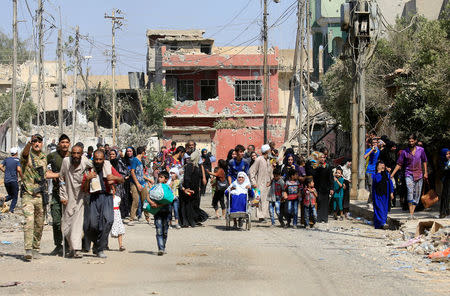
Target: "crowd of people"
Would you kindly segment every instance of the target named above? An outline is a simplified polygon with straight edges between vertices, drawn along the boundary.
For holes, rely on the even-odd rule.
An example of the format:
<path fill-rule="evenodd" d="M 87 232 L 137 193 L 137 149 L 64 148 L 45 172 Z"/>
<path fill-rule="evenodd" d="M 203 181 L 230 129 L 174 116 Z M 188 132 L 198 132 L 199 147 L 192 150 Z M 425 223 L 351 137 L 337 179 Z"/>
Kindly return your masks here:
<path fill-rule="evenodd" d="M 146 147 L 129 147 L 122 149 L 99 143 L 96 148 L 89 146 L 86 150 L 82 142 L 72 145 L 68 136 L 62 133 L 58 142 L 48 146 L 48 156 L 42 150 L 43 137 L 36 133 L 22 150 L 19 158 L 17 148 L 11 149 L 11 156 L 4 161 L 0 167 L 5 173 L 5 186 L 8 192 L 7 200 L 12 200 L 9 211 L 14 212 L 20 190 L 23 213 L 25 217 L 24 234 L 25 260 L 38 259 L 46 208 L 49 203 L 52 221 L 54 248 L 50 255 L 65 255 L 75 258 L 81 258 L 83 252 L 92 252 L 102 258 L 106 258 L 105 252 L 109 247 L 108 237 L 117 237 L 120 251 L 125 250 L 124 241 L 125 225 L 131 227 L 140 220 L 155 225 L 158 255 L 165 255 L 169 228 L 177 229 L 201 226 L 210 217 L 199 205 L 210 181 L 212 190 L 211 204 L 215 211 L 213 219 L 225 219 L 229 205 L 229 192 L 236 190 L 257 201 L 253 203 L 254 217 L 260 223 L 287 228 L 313 228 L 316 223 L 327 223 L 330 216 L 337 220 L 349 219 L 351 176 L 351 159 L 341 159 L 332 161 L 326 147 L 312 153 L 306 159 L 291 148 L 277 150 L 273 141 L 257 149 L 254 145 L 244 146 L 238 145 L 229 151 L 227 158 L 218 160 L 205 149 L 199 150 L 192 139 L 182 146 L 173 141 L 169 147 L 163 147 L 152 160 L 146 155 Z M 408 207 L 412 220 L 421 195 L 423 182 L 428 180 L 427 156 L 414 135 L 409 137 L 408 147 L 402 149 L 384 136 L 380 138 L 371 133 L 364 156 L 367 161 L 366 171 L 369 200 L 374 210 L 374 227 L 387 229 L 387 214 L 398 196 L 403 206 Z M 441 217 L 448 216 L 450 153 L 447 149 L 444 161 L 444 188 L 441 198 Z M 152 197 L 157 184 L 167 184 L 173 196 L 169 204 L 163 204 Z M 237 229 L 242 227 L 242 219 L 235 219 L 233 227 Z M 51 200 L 47 193 L 46 180 L 50 180 Z"/>

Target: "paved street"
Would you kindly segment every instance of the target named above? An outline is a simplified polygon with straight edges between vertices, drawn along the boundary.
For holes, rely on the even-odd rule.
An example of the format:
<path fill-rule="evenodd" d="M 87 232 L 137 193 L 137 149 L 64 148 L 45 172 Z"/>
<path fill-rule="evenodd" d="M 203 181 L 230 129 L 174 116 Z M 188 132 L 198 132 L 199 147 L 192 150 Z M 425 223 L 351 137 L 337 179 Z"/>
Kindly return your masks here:
<path fill-rule="evenodd" d="M 420 256 L 408 254 L 397 255 L 393 249 L 387 245 L 390 237 L 394 237 L 399 233 L 375 230 L 359 221 L 332 221 L 328 224 L 320 224 L 317 230 L 271 228 L 255 223 L 251 231 L 225 231 L 223 220 L 208 220 L 204 227 L 193 228 L 169 231 L 168 254 L 162 257 L 156 256 L 155 228 L 144 223 L 126 228 L 125 245 L 128 249 L 124 252 L 117 252 L 118 242 L 110 239 L 110 251 L 106 260 L 99 259 L 89 254 L 82 259 L 66 259 L 47 256 L 30 263 L 22 261 L 18 255 L 23 253 L 22 232 L 7 232 L 2 228 L 1 239 L 14 242 L 10 245 L 0 245 L 2 273 L 0 284 L 16 281 L 22 282 L 14 287 L 0 288 L 0 295 L 56 295 L 60 294 L 69 295 L 122 295 L 131 291 L 135 295 L 340 295 L 445 295 L 450 289 L 449 271 L 430 271 L 418 272 L 427 267 Z M 46 254 L 52 250 L 52 234 L 50 226 L 46 226 L 41 251 Z M 205 209 L 212 214 L 209 204 L 210 197 L 205 197 L 203 204 Z"/>

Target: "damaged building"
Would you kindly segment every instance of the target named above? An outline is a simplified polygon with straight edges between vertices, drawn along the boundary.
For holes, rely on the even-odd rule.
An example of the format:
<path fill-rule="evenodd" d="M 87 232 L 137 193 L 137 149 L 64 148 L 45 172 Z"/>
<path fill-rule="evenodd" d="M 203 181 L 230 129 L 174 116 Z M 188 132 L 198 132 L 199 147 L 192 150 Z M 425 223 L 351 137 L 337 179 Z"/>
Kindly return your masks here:
<path fill-rule="evenodd" d="M 174 93 L 175 102 L 165 119 L 163 131 L 164 142 L 176 141 L 182 144 L 189 139 L 194 139 L 200 148 L 206 148 L 221 158 L 225 158 L 229 150 L 238 144 L 246 145 L 253 144 L 257 146 L 263 145 L 263 57 L 262 50 L 259 46 L 237 47 L 214 47 L 214 40 L 203 37 L 204 31 L 200 30 L 147 30 L 148 44 L 147 69 L 150 84 L 161 84 Z M 286 106 L 279 101 L 279 49 L 277 47 L 269 49 L 268 64 L 270 74 L 268 107 L 270 115 L 268 121 L 268 139 L 279 146 L 283 144 Z"/>

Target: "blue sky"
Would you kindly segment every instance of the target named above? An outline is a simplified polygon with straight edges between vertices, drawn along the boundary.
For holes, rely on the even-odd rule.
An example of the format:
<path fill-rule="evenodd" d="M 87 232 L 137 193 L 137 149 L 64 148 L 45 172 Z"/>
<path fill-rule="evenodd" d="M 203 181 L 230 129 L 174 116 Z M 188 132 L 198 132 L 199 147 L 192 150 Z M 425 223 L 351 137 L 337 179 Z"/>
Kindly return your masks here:
<path fill-rule="evenodd" d="M 57 38 L 57 29 L 50 28 L 52 24 L 59 28 L 60 24 L 59 9 L 62 17 L 63 39 L 67 39 L 69 35 L 74 35 L 74 29 L 77 24 L 82 35 L 87 35 L 90 41 L 81 40 L 80 46 L 82 56 L 93 56 L 89 61 L 92 74 L 102 75 L 111 74 L 110 60 L 104 51 L 110 50 L 111 38 L 111 21 L 104 18 L 105 13 L 111 14 L 112 8 L 117 8 L 124 12 L 125 21 L 122 29 L 116 31 L 116 40 L 118 61 L 117 70 L 119 74 L 125 74 L 130 71 L 145 71 L 146 40 L 145 33 L 147 29 L 206 29 L 205 37 L 215 38 L 215 45 L 261 45 L 259 38 L 249 42 L 260 33 L 262 21 L 262 0 L 228 0 L 224 1 L 214 0 L 168 0 L 164 1 L 150 0 L 131 0 L 127 1 L 111 0 L 60 0 L 44 0 L 46 34 L 44 40 L 46 41 L 45 54 L 46 61 L 56 59 L 55 49 Z M 278 4 L 269 0 L 269 8 L 268 25 L 272 25 L 284 13 L 285 17 L 281 18 L 269 31 L 269 45 L 281 48 L 293 48 L 295 43 L 296 19 L 296 5 L 294 0 L 281 0 Z M 23 22 L 19 22 L 19 39 L 31 39 L 33 35 L 33 28 L 32 19 L 27 8 L 27 2 L 32 15 L 37 7 L 37 0 L 18 0 L 18 19 Z M 0 30 L 12 37 L 12 0 L 5 0 L 0 11 Z"/>

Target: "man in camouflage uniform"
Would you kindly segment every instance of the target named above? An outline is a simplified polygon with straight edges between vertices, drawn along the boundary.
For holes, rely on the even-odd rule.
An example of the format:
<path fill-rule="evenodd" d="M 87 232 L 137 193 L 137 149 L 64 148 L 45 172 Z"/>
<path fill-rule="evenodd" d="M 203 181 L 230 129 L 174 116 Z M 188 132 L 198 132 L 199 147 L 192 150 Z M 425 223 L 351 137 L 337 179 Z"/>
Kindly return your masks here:
<path fill-rule="evenodd" d="M 46 171 L 47 163 L 45 154 L 41 151 L 43 138 L 40 134 L 35 134 L 23 149 L 20 160 L 23 171 L 22 190 L 22 205 L 25 218 L 24 233 L 25 259 L 29 260 L 33 259 L 39 259 L 41 256 L 39 252 L 44 222 L 44 216 L 43 193 L 47 188 L 41 189 L 40 181 L 44 178 L 43 173 Z M 46 172 L 44 177 L 52 178 L 57 175 Z"/>
<path fill-rule="evenodd" d="M 61 227 L 62 207 L 60 197 L 59 174 L 61 168 L 62 162 L 64 158 L 70 156 L 69 148 L 70 146 L 70 139 L 66 134 L 62 134 L 59 138 L 58 143 L 57 150 L 47 155 L 47 162 L 52 172 L 57 174 L 58 178 L 53 179 L 53 183 L 52 198 L 50 205 L 52 220 L 53 236 L 55 248 L 50 254 L 55 256 L 56 255 L 63 256 L 62 237 Z"/>

